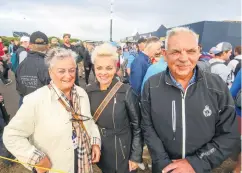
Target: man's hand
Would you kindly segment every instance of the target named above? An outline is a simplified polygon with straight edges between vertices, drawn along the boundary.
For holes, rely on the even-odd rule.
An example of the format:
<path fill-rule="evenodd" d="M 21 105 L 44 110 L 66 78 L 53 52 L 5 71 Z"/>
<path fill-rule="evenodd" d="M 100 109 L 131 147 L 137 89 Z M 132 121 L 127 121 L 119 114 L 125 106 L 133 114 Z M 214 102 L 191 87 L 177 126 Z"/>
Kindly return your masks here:
<path fill-rule="evenodd" d="M 182 159 L 178 160 L 173 160 L 173 163 L 170 164 L 162 170 L 162 173 L 167 173 L 171 171 L 171 173 L 196 173 L 190 164 L 186 159 Z"/>
<path fill-rule="evenodd" d="M 46 156 L 35 166 L 37 166 L 45 168 L 51 169 L 52 165 L 48 157 Z M 37 173 L 44 173 L 49 171 L 43 169 L 37 168 L 36 169 Z"/>
<path fill-rule="evenodd" d="M 96 163 L 99 162 L 101 154 L 100 149 L 101 148 L 97 145 L 93 145 L 92 148 L 92 163 Z"/>
<path fill-rule="evenodd" d="M 3 100 L 3 97 L 4 96 L 0 95 L 0 104 Z"/>
<path fill-rule="evenodd" d="M 132 171 L 137 169 L 138 167 L 138 163 L 134 162 L 129 160 L 129 171 L 132 172 Z"/>

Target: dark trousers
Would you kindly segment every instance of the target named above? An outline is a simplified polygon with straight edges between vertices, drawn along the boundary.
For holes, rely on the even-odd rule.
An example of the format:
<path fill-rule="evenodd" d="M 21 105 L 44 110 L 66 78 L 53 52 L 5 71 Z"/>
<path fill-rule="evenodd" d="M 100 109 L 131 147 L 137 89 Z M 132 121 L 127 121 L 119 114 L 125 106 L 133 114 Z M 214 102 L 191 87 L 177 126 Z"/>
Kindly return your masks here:
<path fill-rule="evenodd" d="M 0 79 L 1 79 L 4 84 L 8 78 L 8 73 L 9 69 L 10 69 L 8 65 L 5 61 L 1 61 L 3 64 L 3 72 L 0 71 Z"/>
<path fill-rule="evenodd" d="M 79 81 L 78 71 L 78 67 L 77 66 L 76 71 L 75 84 L 78 86 L 80 86 Z"/>
<path fill-rule="evenodd" d="M 91 64 L 89 65 L 84 67 L 85 73 L 85 79 L 87 86 L 89 83 L 89 78 L 91 70 L 93 71 L 94 76 L 95 78 L 95 73 L 93 64 Z"/>
<path fill-rule="evenodd" d="M 6 157 L 12 159 L 14 158 L 8 151 L 5 147 L 3 143 L 2 137 L 3 133 L 3 128 L 4 128 L 6 124 L 3 117 L 3 114 L 0 108 L 0 156 Z M 11 162 L 7 160 L 3 160 L 3 163 L 7 165 L 11 165 L 12 164 Z"/>

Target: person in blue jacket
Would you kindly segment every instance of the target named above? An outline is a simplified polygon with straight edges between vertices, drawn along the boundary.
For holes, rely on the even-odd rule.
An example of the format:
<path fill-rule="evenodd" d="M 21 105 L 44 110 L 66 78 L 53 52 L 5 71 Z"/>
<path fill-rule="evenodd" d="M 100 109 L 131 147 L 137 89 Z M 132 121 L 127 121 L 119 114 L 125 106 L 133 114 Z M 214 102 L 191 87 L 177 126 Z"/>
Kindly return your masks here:
<path fill-rule="evenodd" d="M 144 85 L 147 80 L 152 76 L 166 70 L 167 66 L 167 64 L 164 59 L 164 57 L 161 57 L 159 61 L 157 63 L 153 64 L 149 67 L 143 80 L 141 91 L 142 93 Z"/>
<path fill-rule="evenodd" d="M 237 74 L 232 86 L 230 89 L 232 96 L 235 99 L 236 98 L 238 93 L 240 92 L 241 88 L 241 69 Z M 234 152 L 238 152 L 234 154 L 236 155 L 239 152 L 240 152 L 238 159 L 237 164 L 235 168 L 234 172 L 241 172 L 241 150 L 239 151 L 236 151 Z M 236 111 L 239 124 L 239 129 L 241 135 L 241 108 L 237 107 L 236 106 Z M 240 149 L 242 148 L 238 147 Z"/>
<path fill-rule="evenodd" d="M 144 51 L 139 53 L 137 57 L 136 57 L 131 65 L 130 82 L 131 87 L 133 88 L 136 93 L 136 94 L 140 95 L 141 91 L 141 88 L 144 77 L 148 69 L 151 64 L 151 58 L 154 58 L 157 53 L 158 55 L 161 51 L 161 43 L 158 37 L 151 37 L 147 40 Z"/>

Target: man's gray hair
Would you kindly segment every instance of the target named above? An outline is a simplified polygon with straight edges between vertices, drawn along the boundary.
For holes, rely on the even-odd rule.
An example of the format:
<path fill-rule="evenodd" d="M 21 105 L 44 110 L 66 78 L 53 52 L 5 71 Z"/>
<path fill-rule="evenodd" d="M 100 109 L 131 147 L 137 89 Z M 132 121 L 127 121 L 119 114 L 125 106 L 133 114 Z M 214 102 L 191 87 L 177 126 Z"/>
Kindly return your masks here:
<path fill-rule="evenodd" d="M 148 48 L 149 47 L 154 43 L 160 42 L 161 43 L 160 39 L 157 37 L 153 36 L 149 38 L 148 38 L 146 42 L 145 48 Z"/>
<path fill-rule="evenodd" d="M 76 65 L 76 60 L 77 54 L 71 50 L 62 48 L 53 48 L 48 51 L 46 55 L 45 62 L 48 67 L 49 68 L 50 68 L 54 66 L 55 60 L 62 60 L 66 58 L 73 58 L 73 60 L 75 63 Z"/>
<path fill-rule="evenodd" d="M 170 38 L 171 37 L 179 33 L 184 32 L 192 34 L 195 38 L 198 45 L 199 39 L 198 41 L 198 36 L 194 31 L 187 27 L 174 27 L 176 28 L 172 28 L 172 29 L 167 31 L 166 35 L 165 44 L 165 48 L 167 51 L 168 47 L 168 42 Z"/>

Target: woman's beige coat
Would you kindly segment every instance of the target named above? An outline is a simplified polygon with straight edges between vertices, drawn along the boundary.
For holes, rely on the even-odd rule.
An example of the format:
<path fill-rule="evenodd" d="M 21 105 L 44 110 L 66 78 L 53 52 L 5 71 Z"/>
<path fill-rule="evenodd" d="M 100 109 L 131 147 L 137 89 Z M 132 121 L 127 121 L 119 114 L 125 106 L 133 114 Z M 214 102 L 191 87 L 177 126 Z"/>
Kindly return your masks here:
<path fill-rule="evenodd" d="M 44 154 L 48 156 L 52 164 L 52 168 L 60 170 L 69 173 L 74 173 L 74 151 L 72 139 L 72 124 L 70 120 L 71 114 L 59 103 L 57 95 L 46 86 L 45 86 L 24 97 L 24 103 L 10 122 L 4 129 L 3 140 L 6 147 L 19 161 L 35 164 L 38 155 Z M 89 100 L 85 91 L 81 88 L 77 86 L 77 91 L 80 98 L 81 114 L 91 118 Z M 98 128 L 93 120 L 83 121 L 91 139 L 97 138 L 100 139 L 100 136 Z M 97 144 L 93 139 L 90 144 Z M 24 165 L 28 168 L 31 169 L 31 167 Z M 99 146 L 101 141 L 98 142 Z"/>

